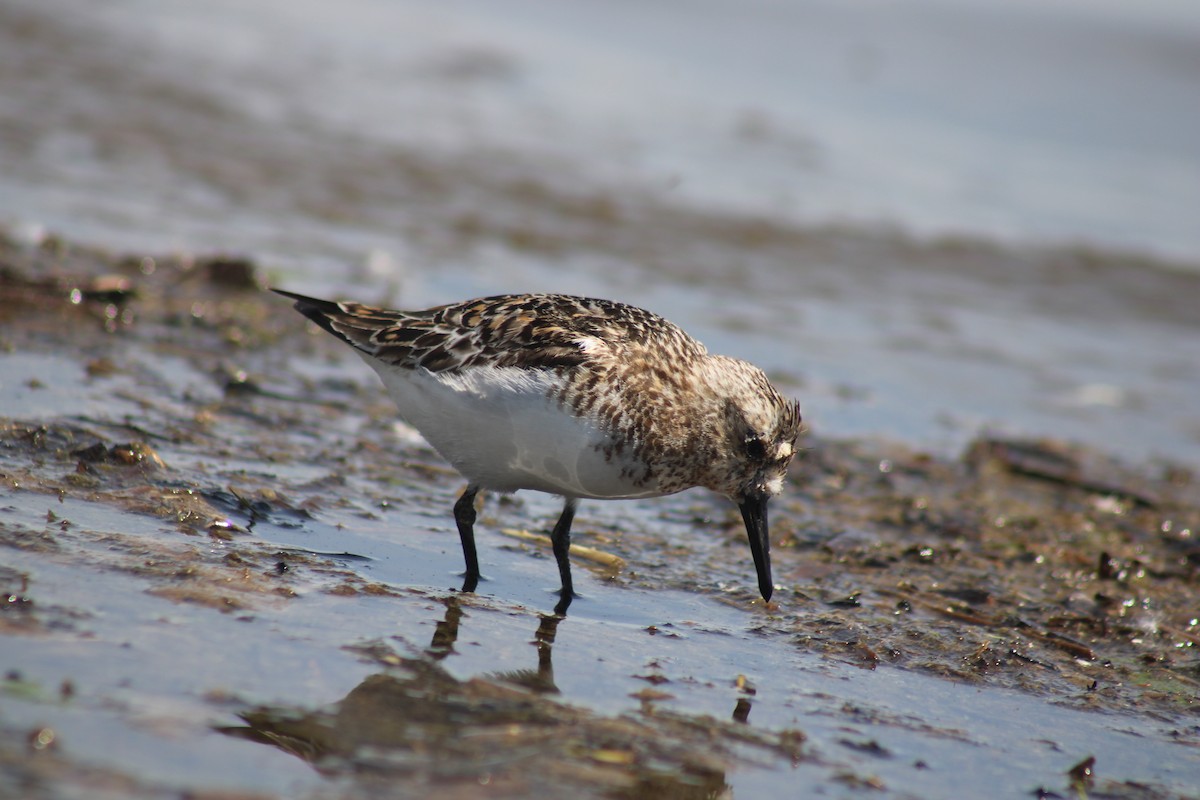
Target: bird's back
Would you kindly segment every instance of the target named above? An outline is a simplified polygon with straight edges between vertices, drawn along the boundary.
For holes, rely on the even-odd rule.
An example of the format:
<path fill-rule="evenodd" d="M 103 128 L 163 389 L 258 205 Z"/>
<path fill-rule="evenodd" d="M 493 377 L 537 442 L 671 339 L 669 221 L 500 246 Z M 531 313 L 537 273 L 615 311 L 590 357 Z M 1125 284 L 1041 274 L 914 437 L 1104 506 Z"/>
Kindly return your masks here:
<path fill-rule="evenodd" d="M 693 359 L 706 353 L 702 345 L 672 323 L 649 311 L 614 301 L 557 294 L 514 294 L 493 296 L 416 311 L 388 310 L 355 303 L 335 303 L 279 292 L 296 300 L 297 308 L 320 326 L 364 353 L 401 368 L 414 369 L 420 367 L 436 373 L 479 367 L 516 367 L 526 369 L 596 368 L 604 358 L 616 358 L 644 349 L 654 349 Z"/>
<path fill-rule="evenodd" d="M 353 346 L 384 381 L 404 418 L 471 482 L 495 490 L 534 489 L 572 496 L 608 498 L 651 496 L 685 488 L 664 485 L 642 446 L 651 420 L 637 413 L 635 374 L 665 377 L 707 356 L 702 345 L 666 319 L 637 307 L 605 300 L 553 294 L 500 295 L 417 311 L 386 310 L 353 303 L 335 303 L 284 293 L 297 301 L 297 308 L 316 323 Z"/>

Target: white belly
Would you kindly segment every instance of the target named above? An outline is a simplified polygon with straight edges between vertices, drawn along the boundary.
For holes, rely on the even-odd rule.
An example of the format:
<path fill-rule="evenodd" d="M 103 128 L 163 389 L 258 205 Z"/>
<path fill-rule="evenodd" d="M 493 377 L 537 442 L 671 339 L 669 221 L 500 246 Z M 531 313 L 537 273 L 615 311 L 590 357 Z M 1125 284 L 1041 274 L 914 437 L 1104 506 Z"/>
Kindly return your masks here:
<path fill-rule="evenodd" d="M 640 465 L 620 456 L 606 457 L 603 446 L 610 438 L 590 421 L 570 415 L 546 396 L 556 378 L 551 374 L 514 368 L 477 368 L 460 375 L 394 368 L 368 357 L 363 357 L 381 376 L 404 418 L 471 483 L 501 492 L 530 489 L 579 498 L 626 498 L 662 495 L 655 485 L 637 486 L 633 480 L 644 472 Z"/>

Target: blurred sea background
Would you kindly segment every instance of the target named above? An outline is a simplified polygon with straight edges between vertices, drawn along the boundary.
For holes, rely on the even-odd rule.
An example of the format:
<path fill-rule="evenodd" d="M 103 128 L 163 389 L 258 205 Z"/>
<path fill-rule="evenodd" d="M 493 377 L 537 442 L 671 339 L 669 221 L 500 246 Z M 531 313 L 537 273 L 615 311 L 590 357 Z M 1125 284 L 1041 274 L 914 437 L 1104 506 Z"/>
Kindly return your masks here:
<path fill-rule="evenodd" d="M 879 436 L 951 453 L 982 430 L 1081 441 L 1136 460 L 1165 458 L 1200 466 L 1200 6 L 1189 0 L 955 0 L 797 0 L 612 2 L 359 0 L 210 0 L 0 0 L 0 226 L 32 244 L 48 234 L 119 250 L 238 254 L 251 257 L 287 288 L 412 307 L 510 291 L 561 291 L 617 298 L 659 311 L 719 351 L 757 361 L 801 400 L 807 421 L 818 436 Z"/>

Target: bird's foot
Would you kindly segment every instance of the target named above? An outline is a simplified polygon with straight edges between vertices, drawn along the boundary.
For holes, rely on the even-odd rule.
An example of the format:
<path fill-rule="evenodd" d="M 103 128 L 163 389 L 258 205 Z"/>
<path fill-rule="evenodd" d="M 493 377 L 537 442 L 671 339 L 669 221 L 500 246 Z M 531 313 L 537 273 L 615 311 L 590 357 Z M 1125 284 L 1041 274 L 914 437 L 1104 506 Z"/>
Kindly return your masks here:
<path fill-rule="evenodd" d="M 482 577 L 478 574 L 464 573 L 459 573 L 459 576 L 464 578 L 460 591 L 463 593 L 471 593 L 475 592 L 479 581 Z"/>
<path fill-rule="evenodd" d="M 565 617 L 567 609 L 571 604 L 573 600 L 579 596 L 573 590 L 565 589 L 561 589 L 554 592 L 559 594 L 560 598 L 554 609 L 555 614 L 561 617 Z"/>

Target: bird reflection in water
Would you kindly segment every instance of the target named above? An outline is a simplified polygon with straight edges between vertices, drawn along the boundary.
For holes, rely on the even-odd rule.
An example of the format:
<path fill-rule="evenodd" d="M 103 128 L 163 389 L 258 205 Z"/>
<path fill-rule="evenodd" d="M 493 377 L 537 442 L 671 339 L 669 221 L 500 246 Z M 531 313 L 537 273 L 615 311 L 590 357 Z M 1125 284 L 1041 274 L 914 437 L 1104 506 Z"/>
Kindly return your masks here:
<path fill-rule="evenodd" d="M 526 688 L 541 694 L 559 694 L 559 689 L 554 683 L 552 656 L 552 649 L 558 626 L 563 616 L 555 615 L 540 615 L 540 622 L 533 641 L 538 653 L 536 669 L 523 669 L 494 673 L 486 673 L 483 677 Z M 435 661 L 441 661 L 454 652 L 461 620 L 464 616 L 459 595 L 451 595 L 442 600 L 447 608 L 442 620 L 437 623 L 430 645 L 424 652 Z"/>
<path fill-rule="evenodd" d="M 320 773 L 331 778 L 350 778 L 373 796 L 410 796 L 454 786 L 469 796 L 553 796 L 568 792 L 619 798 L 691 800 L 728 796 L 724 770 L 732 755 L 716 735 L 726 723 L 679 713 L 639 714 L 606 717 L 558 702 L 551 656 L 561 616 L 541 615 L 532 641 L 537 651 L 536 668 L 481 675 L 462 682 L 440 664 L 453 651 L 462 625 L 468 618 L 457 595 L 444 599 L 446 609 L 423 656 L 404 658 L 393 651 L 374 654 L 392 668 L 366 678 L 340 701 L 322 710 L 262 706 L 239 714 L 245 725 L 218 728 L 227 735 L 274 746 L 309 762 Z"/>

